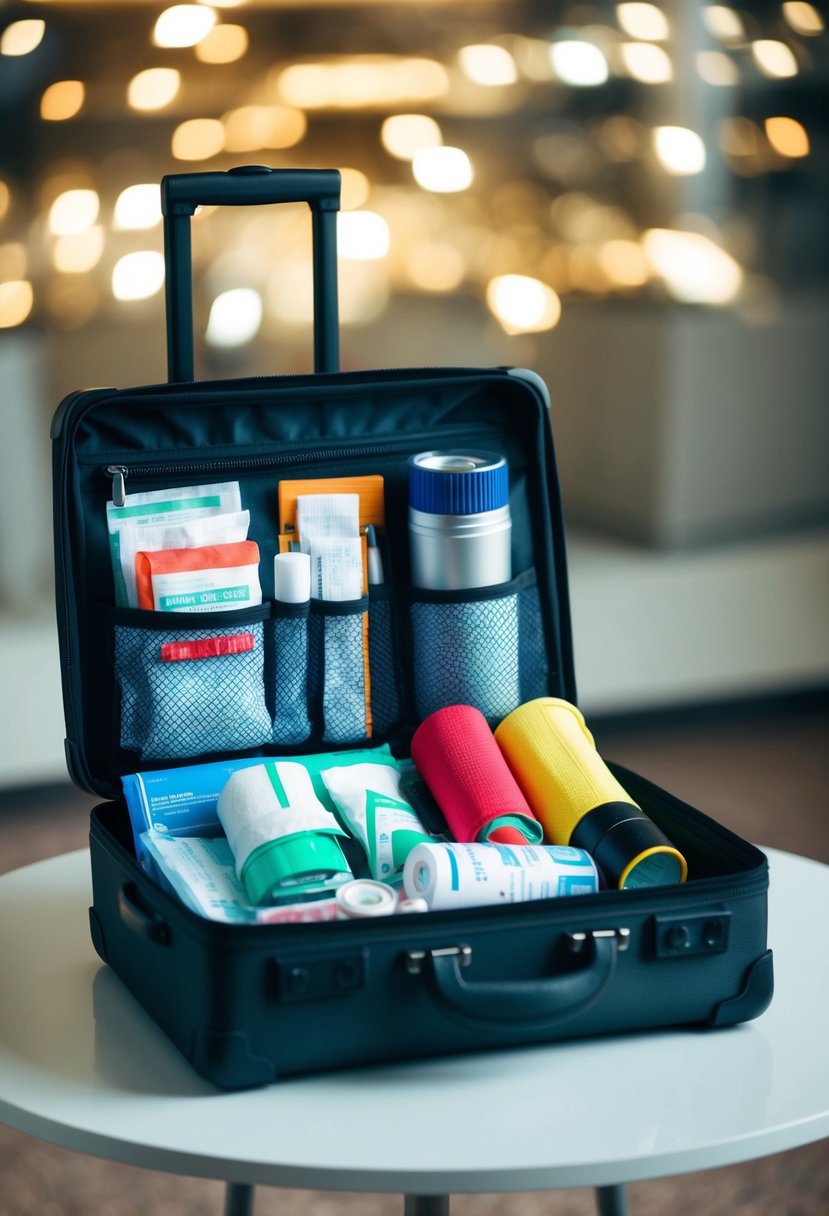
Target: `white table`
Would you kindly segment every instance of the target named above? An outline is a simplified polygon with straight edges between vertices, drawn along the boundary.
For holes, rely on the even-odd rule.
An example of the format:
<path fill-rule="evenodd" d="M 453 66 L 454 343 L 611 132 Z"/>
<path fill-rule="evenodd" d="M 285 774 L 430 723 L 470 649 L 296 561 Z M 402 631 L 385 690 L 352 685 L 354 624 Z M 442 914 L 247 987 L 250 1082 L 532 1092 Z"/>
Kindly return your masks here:
<path fill-rule="evenodd" d="M 86 924 L 90 892 L 88 853 L 81 851 L 42 862 L 0 877 L 0 1116 L 11 1126 L 61 1146 L 152 1169 L 227 1181 L 227 1212 L 236 1216 L 251 1211 L 253 1185 L 405 1193 L 408 1216 L 446 1216 L 450 1192 L 496 1192 L 596 1186 L 603 1214 L 625 1210 L 624 1183 L 731 1164 L 817 1141 L 829 1132 L 829 1053 L 826 1048 L 829 964 L 825 933 L 829 914 L 829 866 L 771 849 L 770 944 L 775 951 L 776 995 L 769 1010 L 753 1022 L 722 1031 L 648 1034 L 401 1064 L 292 1080 L 237 1094 L 221 1094 L 197 1076 L 92 949 Z"/>

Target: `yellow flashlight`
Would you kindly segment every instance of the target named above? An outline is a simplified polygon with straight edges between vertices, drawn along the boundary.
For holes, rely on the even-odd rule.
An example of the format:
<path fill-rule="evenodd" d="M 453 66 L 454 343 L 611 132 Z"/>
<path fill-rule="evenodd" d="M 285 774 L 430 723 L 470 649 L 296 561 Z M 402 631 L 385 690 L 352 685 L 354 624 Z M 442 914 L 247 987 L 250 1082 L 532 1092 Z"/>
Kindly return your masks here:
<path fill-rule="evenodd" d="M 497 728 L 494 735 L 525 797 L 551 843 L 574 846 L 589 851 L 611 885 L 628 888 L 684 882 L 688 872 L 685 858 L 626 792 L 601 759 L 580 710 L 566 700 L 544 697 L 526 703 L 508 715 Z"/>

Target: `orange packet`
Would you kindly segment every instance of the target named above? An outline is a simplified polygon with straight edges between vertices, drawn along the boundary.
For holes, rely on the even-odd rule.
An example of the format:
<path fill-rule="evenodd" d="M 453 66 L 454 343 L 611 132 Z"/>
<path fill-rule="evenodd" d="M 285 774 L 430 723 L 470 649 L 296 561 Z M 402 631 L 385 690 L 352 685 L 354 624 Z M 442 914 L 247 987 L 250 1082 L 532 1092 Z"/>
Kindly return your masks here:
<path fill-rule="evenodd" d="M 259 558 L 259 546 L 250 540 L 195 548 L 177 549 L 154 551 L 141 551 L 136 554 L 136 577 L 139 608 L 153 610 L 155 605 L 153 586 L 153 576 L 194 572 L 203 570 L 258 566 Z M 226 607 L 234 607 L 233 603 L 228 603 Z M 218 601 L 214 607 L 220 608 Z"/>

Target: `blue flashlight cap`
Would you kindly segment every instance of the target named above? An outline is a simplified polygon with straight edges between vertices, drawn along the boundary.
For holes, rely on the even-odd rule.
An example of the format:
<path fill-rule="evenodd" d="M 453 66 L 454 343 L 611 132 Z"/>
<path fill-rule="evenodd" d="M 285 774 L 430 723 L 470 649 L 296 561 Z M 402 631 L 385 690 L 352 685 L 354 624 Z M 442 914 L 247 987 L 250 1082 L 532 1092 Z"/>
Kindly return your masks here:
<path fill-rule="evenodd" d="M 508 462 L 502 454 L 477 451 L 446 451 L 423 452 L 409 458 L 409 504 L 412 509 L 426 513 L 440 515 L 472 515 L 499 509 L 509 505 L 509 485 Z"/>

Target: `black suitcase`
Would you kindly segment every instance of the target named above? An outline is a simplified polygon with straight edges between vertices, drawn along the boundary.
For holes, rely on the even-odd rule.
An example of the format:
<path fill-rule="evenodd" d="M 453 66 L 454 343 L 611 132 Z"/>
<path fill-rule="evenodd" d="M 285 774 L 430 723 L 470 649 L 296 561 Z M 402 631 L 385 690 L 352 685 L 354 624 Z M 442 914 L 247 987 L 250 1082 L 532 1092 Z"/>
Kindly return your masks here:
<path fill-rule="evenodd" d="M 563 529 L 546 390 L 534 373 L 498 367 L 337 372 L 336 235 L 340 175 L 333 171 L 273 171 L 256 169 L 167 177 L 161 187 L 166 234 L 169 384 L 73 393 L 60 404 L 53 425 L 57 610 L 70 773 L 77 784 L 107 800 L 92 811 L 90 841 L 94 896 L 89 918 L 95 949 L 198 1071 L 222 1089 L 258 1086 L 288 1075 L 406 1058 L 679 1026 L 724 1027 L 758 1016 L 772 999 L 773 975 L 766 934 L 768 862 L 758 849 L 641 777 L 614 766 L 621 784 L 687 857 L 690 877 L 683 885 L 582 895 L 503 906 L 323 924 L 227 925 L 200 918 L 154 882 L 138 863 L 119 777 L 140 767 L 136 753 L 120 746 L 114 632 L 188 629 L 190 616 L 114 607 L 105 508 L 114 481 L 130 489 L 200 483 L 219 474 L 239 479 L 262 554 L 274 552 L 276 482 L 280 477 L 380 473 L 385 477 L 389 579 L 345 610 L 368 614 L 373 744 L 389 742 L 395 755 L 405 757 L 414 727 L 423 652 L 413 661 L 412 622 L 422 612 L 427 622 L 493 596 L 515 596 L 519 636 L 490 639 L 492 647 L 516 646 L 522 702 L 545 694 L 575 700 Z M 316 374 L 199 382 L 193 380 L 189 221 L 197 204 L 299 201 L 308 201 L 314 218 Z M 415 593 L 407 586 L 406 465 L 410 453 L 459 443 L 506 453 L 510 463 L 514 580 L 492 591 Z M 262 642 L 266 684 L 279 620 L 266 560 L 262 562 L 263 607 L 232 614 Z M 245 754 L 269 756 L 298 751 L 265 744 Z M 440 647 L 439 626 L 423 635 Z M 320 750 L 319 728 L 305 750 Z"/>

